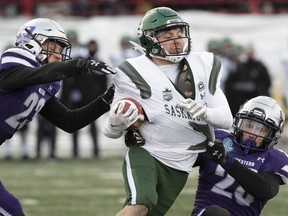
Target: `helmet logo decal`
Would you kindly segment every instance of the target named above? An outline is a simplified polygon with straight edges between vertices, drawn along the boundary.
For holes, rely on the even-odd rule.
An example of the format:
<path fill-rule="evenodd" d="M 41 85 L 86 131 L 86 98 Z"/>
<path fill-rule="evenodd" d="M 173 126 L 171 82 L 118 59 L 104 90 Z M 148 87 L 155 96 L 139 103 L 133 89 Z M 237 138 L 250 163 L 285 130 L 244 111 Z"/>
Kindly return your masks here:
<path fill-rule="evenodd" d="M 17 35 L 18 43 L 28 43 L 30 41 L 31 37 L 32 34 L 36 27 L 37 26 L 27 26 L 29 27 L 25 27 L 25 29 L 24 29 Z M 30 34 L 28 33 L 29 31 L 30 33 Z"/>
<path fill-rule="evenodd" d="M 251 113 L 253 113 L 253 114 L 258 116 L 263 117 L 265 118 L 265 114 L 262 110 L 256 109 L 252 110 Z"/>

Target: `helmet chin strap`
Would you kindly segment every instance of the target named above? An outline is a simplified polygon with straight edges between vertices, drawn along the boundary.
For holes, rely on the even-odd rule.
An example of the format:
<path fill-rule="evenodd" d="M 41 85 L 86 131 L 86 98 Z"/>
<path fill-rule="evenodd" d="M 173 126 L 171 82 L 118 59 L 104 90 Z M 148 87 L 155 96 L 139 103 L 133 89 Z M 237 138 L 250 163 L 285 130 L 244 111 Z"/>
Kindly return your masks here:
<path fill-rule="evenodd" d="M 250 150 L 252 147 L 256 148 L 257 146 L 255 139 L 251 139 L 247 138 L 248 139 L 243 140 L 243 144 L 245 145 L 244 155 L 248 155 L 250 151 Z"/>

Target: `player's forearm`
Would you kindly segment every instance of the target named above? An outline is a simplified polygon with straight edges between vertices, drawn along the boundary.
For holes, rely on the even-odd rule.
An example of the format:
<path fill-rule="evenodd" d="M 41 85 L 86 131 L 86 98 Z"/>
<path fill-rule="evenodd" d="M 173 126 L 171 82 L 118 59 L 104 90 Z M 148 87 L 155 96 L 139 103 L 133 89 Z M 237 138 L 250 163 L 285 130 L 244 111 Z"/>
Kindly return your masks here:
<path fill-rule="evenodd" d="M 281 181 L 280 177 L 279 177 L 272 173 L 256 173 L 249 169 L 243 166 L 237 161 L 235 160 L 232 165 L 228 171 L 228 174 L 232 176 L 244 189 L 247 192 L 253 196 L 258 199 L 264 200 L 268 200 L 276 196 L 279 190 L 279 186 Z"/>
<path fill-rule="evenodd" d="M 80 108 L 81 109 L 70 110 L 62 104 L 54 97 L 50 99 L 39 113 L 44 117 L 50 121 L 55 125 L 66 132 L 71 133 L 82 128 L 96 120 L 110 109 L 110 106 L 102 100 L 101 96 L 95 100 L 90 103 L 84 107 Z"/>
<path fill-rule="evenodd" d="M 38 68 L 34 68 L 25 66 L 20 66 L 14 67 L 4 71 L 0 71 L 0 87 L 5 88 L 21 88 L 29 86 L 34 85 L 53 82 L 65 79 L 76 75 L 80 73 L 79 69 L 76 69 L 76 59 L 68 62 L 58 62 L 47 64 L 43 66 Z"/>
<path fill-rule="evenodd" d="M 111 124 L 110 120 L 109 122 L 109 118 L 108 116 L 104 123 L 103 131 L 102 131 L 105 136 L 109 138 L 116 139 L 121 137 L 123 133 L 123 130 L 117 130 L 119 128 L 115 128 L 117 129 L 115 130 Z"/>

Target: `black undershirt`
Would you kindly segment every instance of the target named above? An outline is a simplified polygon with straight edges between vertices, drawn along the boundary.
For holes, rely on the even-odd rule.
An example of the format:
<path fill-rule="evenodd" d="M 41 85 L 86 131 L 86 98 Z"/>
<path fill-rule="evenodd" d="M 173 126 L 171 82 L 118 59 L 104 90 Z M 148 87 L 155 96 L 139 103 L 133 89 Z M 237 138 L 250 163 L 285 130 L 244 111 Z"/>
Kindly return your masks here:
<path fill-rule="evenodd" d="M 0 87 L 10 89 L 19 88 L 23 88 L 29 86 L 53 82 L 62 80 L 76 75 L 81 74 L 81 69 L 76 67 L 76 60 L 70 60 L 72 61 L 58 62 L 50 63 L 40 67 L 36 68 L 28 67 L 23 65 L 10 68 L 7 70 L 0 71 Z"/>
<path fill-rule="evenodd" d="M 236 160 L 235 160 L 229 170 L 227 171 L 229 175 L 231 175 L 244 189 L 247 192 L 256 198 L 262 200 L 267 200 L 271 199 L 277 195 L 279 191 L 279 185 L 283 184 L 281 177 L 273 173 L 267 172 L 257 173 L 243 166 Z"/>

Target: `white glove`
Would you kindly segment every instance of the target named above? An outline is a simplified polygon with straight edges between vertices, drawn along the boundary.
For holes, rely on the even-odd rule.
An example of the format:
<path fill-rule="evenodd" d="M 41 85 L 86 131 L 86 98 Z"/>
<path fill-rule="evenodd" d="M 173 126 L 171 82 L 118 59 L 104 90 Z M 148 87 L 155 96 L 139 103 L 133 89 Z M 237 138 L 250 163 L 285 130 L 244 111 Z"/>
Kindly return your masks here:
<path fill-rule="evenodd" d="M 193 99 L 187 98 L 189 99 L 184 99 L 182 102 L 177 104 L 177 108 L 178 107 L 182 108 L 189 112 L 192 116 L 192 118 L 199 118 L 203 120 L 207 118 L 207 112 L 206 107 L 203 106 L 199 104 L 192 100 Z"/>
<path fill-rule="evenodd" d="M 120 101 L 118 102 L 112 106 L 109 112 L 109 116 L 108 118 L 109 124 L 108 126 L 110 131 L 114 133 L 122 134 L 123 131 L 133 124 L 139 119 L 144 120 L 144 115 L 142 115 L 138 114 L 138 110 L 136 106 L 132 103 L 128 110 L 124 112 L 123 111 L 125 105 L 125 101 Z"/>

